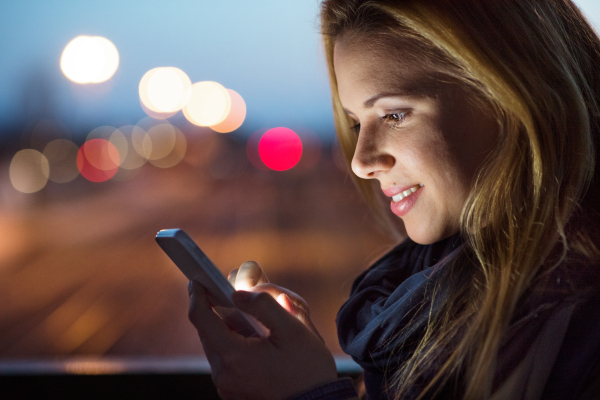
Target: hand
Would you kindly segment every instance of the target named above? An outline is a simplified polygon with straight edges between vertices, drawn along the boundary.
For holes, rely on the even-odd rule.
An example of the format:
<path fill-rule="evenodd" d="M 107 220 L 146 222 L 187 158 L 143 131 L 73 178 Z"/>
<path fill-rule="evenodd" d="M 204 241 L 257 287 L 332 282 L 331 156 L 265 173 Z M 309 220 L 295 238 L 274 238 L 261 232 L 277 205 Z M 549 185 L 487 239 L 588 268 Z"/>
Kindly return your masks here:
<path fill-rule="evenodd" d="M 221 399 L 249 399 L 280 400 L 336 379 L 337 375 L 334 359 L 323 343 L 298 320 L 287 312 L 268 293 L 256 293 L 239 291 L 234 293 L 233 300 L 237 308 L 253 316 L 270 330 L 269 336 L 264 338 L 246 338 L 231 330 L 212 310 L 205 288 L 198 281 L 191 281 L 189 318 L 197 330 L 211 368 L 212 377 Z"/>
<path fill-rule="evenodd" d="M 229 282 L 233 285 L 236 290 L 241 290 L 255 292 L 264 292 L 268 293 L 285 309 L 299 320 L 315 334 L 319 339 L 323 340 L 318 331 L 312 322 L 308 305 L 302 297 L 292 291 L 270 283 L 266 275 L 258 263 L 251 261 L 246 261 L 239 268 L 231 271 L 228 277 Z"/>

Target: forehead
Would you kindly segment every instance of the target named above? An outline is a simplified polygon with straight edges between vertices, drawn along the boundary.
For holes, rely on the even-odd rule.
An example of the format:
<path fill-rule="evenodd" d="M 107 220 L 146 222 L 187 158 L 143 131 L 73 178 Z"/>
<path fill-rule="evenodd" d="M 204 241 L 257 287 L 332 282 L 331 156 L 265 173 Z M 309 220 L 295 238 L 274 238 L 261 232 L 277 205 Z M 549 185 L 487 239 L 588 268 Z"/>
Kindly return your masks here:
<path fill-rule="evenodd" d="M 343 36 L 336 41 L 334 49 L 334 68 L 341 97 L 349 91 L 356 95 L 360 90 L 371 91 L 375 90 L 381 92 L 392 91 L 414 96 L 434 96 L 440 83 L 435 77 L 440 74 L 428 67 L 424 57 L 412 46 L 398 41 L 393 42 L 384 38 L 369 38 L 353 36 Z"/>

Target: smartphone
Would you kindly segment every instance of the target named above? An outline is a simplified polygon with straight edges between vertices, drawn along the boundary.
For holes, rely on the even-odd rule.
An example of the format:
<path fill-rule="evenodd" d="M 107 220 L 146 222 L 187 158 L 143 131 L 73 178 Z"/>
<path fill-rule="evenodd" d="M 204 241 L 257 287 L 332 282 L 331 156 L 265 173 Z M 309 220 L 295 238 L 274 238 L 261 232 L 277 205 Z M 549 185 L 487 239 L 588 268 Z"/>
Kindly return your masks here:
<path fill-rule="evenodd" d="M 189 236 L 182 229 L 165 229 L 157 232 L 156 239 L 157 243 L 189 280 L 197 278 L 206 289 L 213 304 L 213 309 L 232 329 L 247 337 L 266 337 L 270 331 L 253 317 L 236 308 L 231 299 L 234 288 L 220 271 Z"/>

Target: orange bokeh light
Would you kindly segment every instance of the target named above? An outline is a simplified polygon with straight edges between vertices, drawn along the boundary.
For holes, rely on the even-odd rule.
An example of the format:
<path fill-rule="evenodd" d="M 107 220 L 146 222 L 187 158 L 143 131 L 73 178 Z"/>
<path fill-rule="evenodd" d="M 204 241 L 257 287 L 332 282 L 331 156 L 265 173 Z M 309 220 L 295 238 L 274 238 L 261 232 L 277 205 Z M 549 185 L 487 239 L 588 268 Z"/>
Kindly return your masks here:
<path fill-rule="evenodd" d="M 230 89 L 226 89 L 231 99 L 231 106 L 228 114 L 222 122 L 210 126 L 211 129 L 220 133 L 229 133 L 239 128 L 245 120 L 246 112 L 246 104 L 242 97 L 235 91 Z"/>

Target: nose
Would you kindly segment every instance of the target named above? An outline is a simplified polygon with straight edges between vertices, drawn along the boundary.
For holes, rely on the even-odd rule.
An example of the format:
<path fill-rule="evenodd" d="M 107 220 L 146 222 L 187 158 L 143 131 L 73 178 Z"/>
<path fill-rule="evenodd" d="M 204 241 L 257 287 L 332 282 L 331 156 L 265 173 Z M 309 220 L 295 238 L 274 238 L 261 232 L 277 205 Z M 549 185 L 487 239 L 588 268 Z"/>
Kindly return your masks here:
<path fill-rule="evenodd" d="M 392 169 L 396 161 L 394 157 L 390 152 L 385 150 L 385 146 L 381 139 L 376 135 L 365 132 L 361 132 L 358 137 L 357 143 L 353 158 L 351 163 L 351 167 L 354 173 L 361 178 L 366 179 L 376 179 L 380 175 Z"/>

